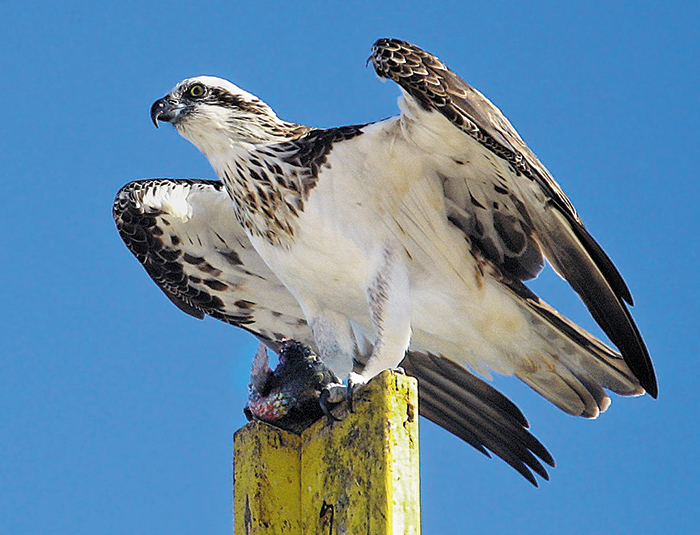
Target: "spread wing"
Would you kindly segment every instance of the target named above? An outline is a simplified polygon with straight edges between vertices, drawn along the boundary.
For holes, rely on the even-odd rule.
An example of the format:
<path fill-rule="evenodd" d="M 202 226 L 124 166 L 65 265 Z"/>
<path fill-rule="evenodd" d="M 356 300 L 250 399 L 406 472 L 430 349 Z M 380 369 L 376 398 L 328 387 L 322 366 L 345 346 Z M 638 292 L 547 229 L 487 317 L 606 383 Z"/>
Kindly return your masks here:
<path fill-rule="evenodd" d="M 439 113 L 455 127 L 455 135 L 466 134 L 464 158 L 454 158 L 455 165 L 472 170 L 468 181 L 445 176 L 443 183 L 449 220 L 468 235 L 483 256 L 515 283 L 535 276 L 543 267 L 543 255 L 580 296 L 594 318 L 618 349 L 643 388 L 655 398 L 658 392 L 655 374 L 647 349 L 626 305 L 632 303 L 632 297 L 620 274 L 607 255 L 587 231 L 571 203 L 546 169 L 529 149 L 503 114 L 481 94 L 462 80 L 434 56 L 409 43 L 393 39 L 380 39 L 374 44 L 371 60 L 379 77 L 392 79 L 400 85 L 407 100 L 424 111 Z M 481 167 L 467 160 L 474 152 L 474 141 L 483 157 Z"/>
<path fill-rule="evenodd" d="M 132 182 L 123 187 L 116 196 L 113 213 L 120 236 L 154 281 L 171 301 L 183 311 L 198 318 L 209 315 L 268 339 L 307 336 L 308 331 L 304 317 L 296 302 L 259 256 L 234 217 L 231 202 L 222 184 L 218 181 L 156 179 Z M 274 311 L 268 307 L 274 303 Z"/>
<path fill-rule="evenodd" d="M 281 338 L 291 337 L 314 348 L 313 338 L 298 303 L 257 254 L 234 216 L 229 197 L 219 181 L 176 179 L 154 179 L 132 182 L 123 187 L 116 196 L 113 213 L 120 235 L 130 250 L 169 299 L 182 310 L 198 318 L 208 315 L 250 331 L 275 351 Z M 516 406 L 492 387 L 460 366 L 446 359 L 413 351 L 401 364 L 408 374 L 419 378 L 420 413 L 489 456 L 488 450 L 499 456 L 536 486 L 535 473 L 549 479 L 542 462 L 554 466 L 554 461 L 542 444 L 528 431 L 528 422 Z"/>

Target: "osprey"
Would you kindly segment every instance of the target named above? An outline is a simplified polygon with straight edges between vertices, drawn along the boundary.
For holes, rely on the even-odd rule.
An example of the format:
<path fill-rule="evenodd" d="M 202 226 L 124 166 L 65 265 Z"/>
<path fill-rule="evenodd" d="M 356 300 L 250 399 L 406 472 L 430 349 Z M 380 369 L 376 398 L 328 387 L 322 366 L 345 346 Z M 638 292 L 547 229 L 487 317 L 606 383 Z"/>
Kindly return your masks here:
<path fill-rule="evenodd" d="M 152 122 L 168 121 L 205 154 L 222 182 L 183 180 L 142 181 L 126 185 L 117 196 L 114 213 L 121 236 L 155 281 L 181 309 L 198 317 L 208 314 L 251 331 L 274 349 L 287 336 L 310 345 L 338 377 L 348 377 L 349 385 L 363 383 L 384 369 L 400 366 L 419 379 L 420 412 L 484 452 L 489 448 L 534 483 L 531 470 L 548 477 L 535 455 L 553 467 L 552 457 L 527 430 L 527 421 L 511 402 L 470 372 L 514 375 L 569 414 L 594 418 L 611 404 L 606 389 L 622 395 L 658 394 L 654 370 L 646 348 L 626 305 L 632 305 L 632 295 L 612 262 L 587 231 L 569 200 L 500 111 L 434 56 L 407 42 L 382 38 L 373 45 L 371 61 L 379 77 L 393 79 L 402 88 L 401 115 L 371 124 L 319 130 L 280 120 L 266 103 L 224 79 L 202 76 L 185 80 L 151 107 Z M 554 310 L 523 284 L 542 270 L 544 258 L 572 285 L 619 353 Z"/>

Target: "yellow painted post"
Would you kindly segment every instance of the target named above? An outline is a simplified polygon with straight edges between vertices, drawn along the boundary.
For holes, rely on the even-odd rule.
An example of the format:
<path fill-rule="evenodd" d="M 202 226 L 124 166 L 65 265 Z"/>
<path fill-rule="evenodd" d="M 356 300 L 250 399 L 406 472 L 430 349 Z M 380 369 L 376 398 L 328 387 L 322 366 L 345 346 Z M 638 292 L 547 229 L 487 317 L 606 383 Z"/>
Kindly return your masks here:
<path fill-rule="evenodd" d="M 260 423 L 250 423 L 236 433 L 234 443 L 234 535 L 270 535 L 280 533 L 307 535 L 401 534 L 420 535 L 419 449 L 417 383 L 415 379 L 391 372 L 383 372 L 354 396 L 354 413 L 348 413 L 344 406 L 338 408 L 337 415 L 342 421 L 330 423 L 324 418 L 302 433 L 300 437 Z M 298 468 L 297 481 L 293 483 L 289 474 Z M 269 470 L 281 470 L 283 476 L 272 474 Z M 274 483 L 282 478 L 283 484 Z"/>
<path fill-rule="evenodd" d="M 296 535 L 301 533 L 300 487 L 299 483 L 301 466 L 301 437 L 273 427 L 261 422 L 251 422 L 234 434 L 234 535 L 274 535 L 283 534 Z"/>

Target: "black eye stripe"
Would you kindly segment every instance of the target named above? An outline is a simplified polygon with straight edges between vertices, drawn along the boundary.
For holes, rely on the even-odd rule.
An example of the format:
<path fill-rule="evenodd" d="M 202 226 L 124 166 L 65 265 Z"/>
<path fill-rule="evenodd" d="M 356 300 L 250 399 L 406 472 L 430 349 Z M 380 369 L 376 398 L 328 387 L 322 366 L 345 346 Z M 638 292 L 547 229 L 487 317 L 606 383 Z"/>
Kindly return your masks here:
<path fill-rule="evenodd" d="M 227 90 L 217 87 L 211 87 L 209 90 L 208 99 L 220 106 L 227 108 L 232 109 L 250 112 L 254 112 L 261 109 L 261 105 L 259 103 L 248 101 L 240 96 L 229 93 Z"/>
<path fill-rule="evenodd" d="M 239 109 L 243 107 L 244 103 L 243 99 L 237 96 L 232 94 L 225 90 L 214 86 L 211 90 L 211 96 L 214 101 L 223 106 L 229 108 L 237 108 Z"/>
<path fill-rule="evenodd" d="M 207 104 L 219 106 L 230 109 L 243 111 L 254 112 L 261 109 L 264 105 L 258 102 L 254 102 L 248 101 L 238 95 L 233 94 L 222 88 L 215 86 L 207 86 L 200 82 L 195 82 L 190 85 L 182 89 L 182 97 L 191 101 L 202 101 Z"/>

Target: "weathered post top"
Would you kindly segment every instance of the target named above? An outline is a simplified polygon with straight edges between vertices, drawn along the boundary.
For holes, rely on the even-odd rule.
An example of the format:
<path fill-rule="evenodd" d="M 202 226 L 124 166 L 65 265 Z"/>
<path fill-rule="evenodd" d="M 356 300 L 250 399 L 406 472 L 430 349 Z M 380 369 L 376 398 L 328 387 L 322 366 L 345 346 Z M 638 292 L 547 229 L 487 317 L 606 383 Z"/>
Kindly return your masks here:
<path fill-rule="evenodd" d="M 260 422 L 252 422 L 234 434 L 234 535 L 297 534 L 301 535 L 370 533 L 374 535 L 401 534 L 420 535 L 419 444 L 417 381 L 413 378 L 388 371 L 382 373 L 354 395 L 354 412 L 348 413 L 345 404 L 334 412 L 342 421 L 329 423 L 325 417 L 298 436 Z"/>

